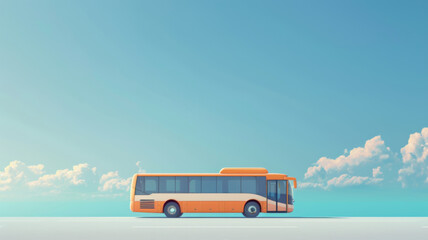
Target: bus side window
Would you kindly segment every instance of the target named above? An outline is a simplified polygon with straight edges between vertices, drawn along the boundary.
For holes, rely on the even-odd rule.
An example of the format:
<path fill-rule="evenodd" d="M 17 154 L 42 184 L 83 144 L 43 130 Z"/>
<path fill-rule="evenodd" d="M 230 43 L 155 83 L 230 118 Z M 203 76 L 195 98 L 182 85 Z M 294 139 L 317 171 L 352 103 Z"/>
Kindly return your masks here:
<path fill-rule="evenodd" d="M 176 186 L 175 185 L 175 177 L 159 177 L 159 193 L 174 193 L 175 191 Z"/>
<path fill-rule="evenodd" d="M 201 177 L 189 177 L 189 193 L 201 193 Z"/>
<path fill-rule="evenodd" d="M 248 193 L 257 194 L 257 184 L 256 177 L 242 177 L 242 193 Z"/>
<path fill-rule="evenodd" d="M 228 184 L 227 182 L 228 193 L 241 193 L 241 177 L 228 177 Z"/>
<path fill-rule="evenodd" d="M 188 193 L 189 191 L 188 177 L 176 177 L 176 193 Z"/>
<path fill-rule="evenodd" d="M 157 193 L 158 191 L 158 177 L 145 177 L 145 194 Z"/>
<path fill-rule="evenodd" d="M 216 182 L 216 177 L 202 177 L 202 193 L 215 193 L 217 192 L 216 187 L 217 183 Z"/>
<path fill-rule="evenodd" d="M 220 193 L 241 193 L 241 177 L 218 177 L 217 180 L 217 192 Z"/>
<path fill-rule="evenodd" d="M 264 197 L 266 197 L 266 177 L 256 177 L 257 179 L 257 188 L 256 190 L 258 195 L 260 195 Z"/>
<path fill-rule="evenodd" d="M 137 178 L 135 190 L 135 195 L 143 195 L 144 193 L 144 177 L 140 176 L 138 177 Z"/>
<path fill-rule="evenodd" d="M 227 183 L 226 181 L 227 177 L 217 177 L 217 193 L 226 193 L 226 186 L 227 188 L 226 183 Z"/>

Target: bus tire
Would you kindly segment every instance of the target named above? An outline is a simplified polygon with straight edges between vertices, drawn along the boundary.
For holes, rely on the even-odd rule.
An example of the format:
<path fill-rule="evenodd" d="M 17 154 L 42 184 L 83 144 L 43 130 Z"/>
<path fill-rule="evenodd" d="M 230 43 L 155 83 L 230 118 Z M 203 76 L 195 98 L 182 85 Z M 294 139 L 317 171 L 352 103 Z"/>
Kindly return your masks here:
<path fill-rule="evenodd" d="M 260 212 L 260 206 L 257 202 L 253 201 L 247 202 L 244 208 L 243 214 L 244 216 L 249 218 L 253 218 L 258 216 Z"/>
<path fill-rule="evenodd" d="M 180 217 L 182 215 L 180 207 L 176 202 L 168 202 L 164 207 L 164 213 L 166 216 L 167 217 L 173 218 Z"/>

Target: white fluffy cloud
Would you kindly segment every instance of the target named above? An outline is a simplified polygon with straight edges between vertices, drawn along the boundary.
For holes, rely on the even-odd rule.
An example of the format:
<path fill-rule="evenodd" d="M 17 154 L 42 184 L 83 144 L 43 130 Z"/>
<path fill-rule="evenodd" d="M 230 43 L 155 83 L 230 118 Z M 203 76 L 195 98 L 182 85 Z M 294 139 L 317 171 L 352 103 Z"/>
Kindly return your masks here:
<path fill-rule="evenodd" d="M 88 163 L 83 163 L 76 165 L 71 169 L 64 169 L 58 170 L 53 174 L 47 174 L 40 177 L 36 180 L 28 182 L 28 186 L 33 187 L 56 187 L 60 188 L 66 186 L 73 185 L 75 186 L 85 184 L 88 178 L 95 175 L 96 171 L 96 167 L 90 168 Z"/>
<path fill-rule="evenodd" d="M 416 162 L 422 163 L 426 161 L 428 157 L 428 128 L 423 128 L 421 132 L 421 133 L 416 132 L 416 133 L 411 134 L 408 140 L 408 144 L 401 149 L 402 159 L 403 159 L 403 163 L 407 163 Z"/>
<path fill-rule="evenodd" d="M 390 148 L 386 146 L 380 136 L 376 136 L 371 139 L 367 140 L 364 147 L 356 147 L 348 152 L 345 148 L 344 154 L 334 159 L 325 157 L 321 157 L 314 166 L 309 167 L 304 175 L 307 182 L 300 184 L 303 187 L 319 187 L 323 188 L 336 187 L 340 187 L 367 184 L 375 184 L 383 181 L 383 178 L 377 178 L 382 174 L 380 166 L 374 169 L 372 165 L 378 165 L 391 156 Z M 367 176 L 351 176 L 351 172 L 359 172 Z"/>
<path fill-rule="evenodd" d="M 399 176 L 397 181 L 401 182 L 403 187 L 410 185 L 421 185 L 421 183 L 428 183 L 428 128 L 423 128 L 421 132 L 417 132 L 410 135 L 408 140 L 408 144 L 401 148 L 402 161 L 403 165 L 401 169 L 398 172 Z"/>
<path fill-rule="evenodd" d="M 28 166 L 24 163 L 20 161 L 11 161 L 4 169 L 4 171 L 0 171 L 0 191 L 5 191 L 17 186 L 23 182 L 27 181 L 28 177 L 34 177 L 43 173 L 44 165 L 41 164 Z"/>
<path fill-rule="evenodd" d="M 114 171 L 116 172 L 109 172 L 105 174 L 102 175 L 99 182 L 100 183 L 99 190 L 102 191 L 123 190 L 129 191 L 131 181 L 131 177 L 125 179 L 119 177 L 118 171 Z"/>
<path fill-rule="evenodd" d="M 415 187 L 424 186 L 428 186 L 428 128 L 426 127 L 419 132 L 410 134 L 407 144 L 401 148 L 401 159 L 399 159 L 399 154 L 391 151 L 389 147 L 386 147 L 384 142 L 379 135 L 366 141 L 364 147 L 357 147 L 348 152 L 345 148 L 344 154 L 334 159 L 323 157 L 318 160 L 314 165 L 308 168 L 304 176 L 306 181 L 299 185 L 304 188 L 322 188 L 327 189 L 331 187 L 342 187 L 355 185 L 374 184 L 382 182 L 387 182 L 393 184 L 400 182 L 403 187 L 411 186 Z"/>
<path fill-rule="evenodd" d="M 44 173 L 45 166 L 43 164 L 29 165 L 19 161 L 11 161 L 0 173 L 0 192 L 4 192 L 10 190 L 16 190 L 23 191 L 34 190 L 32 193 L 39 193 L 43 195 L 54 193 L 64 192 L 82 194 L 93 194 L 93 196 L 117 196 L 129 190 L 131 182 L 131 177 L 125 178 L 120 178 L 118 171 L 113 171 L 103 174 L 97 174 L 97 167 L 93 167 L 86 163 L 82 163 L 75 165 L 70 169 L 61 169 L 57 170 L 53 173 Z M 142 168 L 140 162 L 137 162 L 138 172 L 145 172 Z M 97 194 L 98 191 L 106 193 L 101 194 Z"/>
<path fill-rule="evenodd" d="M 319 183 L 311 182 L 303 182 L 298 184 L 298 186 L 301 188 L 327 188 L 327 186 L 323 184 Z"/>
<path fill-rule="evenodd" d="M 372 170 L 372 174 L 375 179 L 376 177 L 381 175 L 384 173 L 381 171 L 381 167 L 379 165 L 377 168 L 373 168 Z"/>
<path fill-rule="evenodd" d="M 331 186 L 342 187 L 356 185 L 368 184 L 372 184 L 377 183 L 383 181 L 383 179 L 381 178 L 373 178 L 365 176 L 366 177 L 358 176 L 351 176 L 347 174 L 343 174 L 338 177 L 335 177 L 327 181 L 327 186 Z"/>
<path fill-rule="evenodd" d="M 138 168 L 138 172 L 140 173 L 144 173 L 147 172 L 143 169 L 140 161 L 138 161 L 137 160 L 136 165 Z"/>
<path fill-rule="evenodd" d="M 356 167 L 367 162 L 372 161 L 377 161 L 389 158 L 390 156 L 390 151 L 389 147 L 386 147 L 383 141 L 379 135 L 374 138 L 367 140 L 364 147 L 358 147 L 351 150 L 348 155 L 342 155 L 334 159 L 323 157 L 318 160 L 315 166 L 309 167 L 305 174 L 305 178 L 310 178 L 323 171 L 327 172 L 334 171 L 339 171 L 346 168 Z"/>

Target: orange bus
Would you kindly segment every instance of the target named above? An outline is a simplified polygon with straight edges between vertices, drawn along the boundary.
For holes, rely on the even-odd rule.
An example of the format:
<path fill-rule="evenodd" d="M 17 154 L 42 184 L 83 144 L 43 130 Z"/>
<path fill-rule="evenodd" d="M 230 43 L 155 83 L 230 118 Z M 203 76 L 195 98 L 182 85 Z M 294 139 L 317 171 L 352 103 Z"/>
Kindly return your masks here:
<path fill-rule="evenodd" d="M 184 213 L 242 213 L 246 217 L 256 217 L 261 212 L 277 212 L 288 213 L 293 211 L 294 207 L 293 193 L 290 181 L 293 181 L 295 189 L 297 186 L 296 179 L 283 174 L 269 173 L 265 168 L 223 168 L 219 173 L 207 174 L 135 174 L 133 178 L 131 190 L 131 202 L 130 207 L 133 212 L 163 213 L 168 217 L 179 217 Z"/>

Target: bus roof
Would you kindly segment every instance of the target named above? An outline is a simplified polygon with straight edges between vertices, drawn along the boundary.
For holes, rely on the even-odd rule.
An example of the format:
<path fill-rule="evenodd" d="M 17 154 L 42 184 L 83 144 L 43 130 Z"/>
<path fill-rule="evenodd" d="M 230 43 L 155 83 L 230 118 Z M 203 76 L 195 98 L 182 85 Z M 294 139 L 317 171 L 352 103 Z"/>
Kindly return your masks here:
<path fill-rule="evenodd" d="M 270 179 L 284 179 L 288 176 L 284 174 L 270 173 L 264 168 L 222 168 L 219 173 L 139 173 L 135 175 L 138 176 L 265 176 L 269 178 Z"/>
<path fill-rule="evenodd" d="M 222 174 L 266 174 L 268 173 L 267 169 L 263 168 L 222 168 L 219 173 Z"/>

